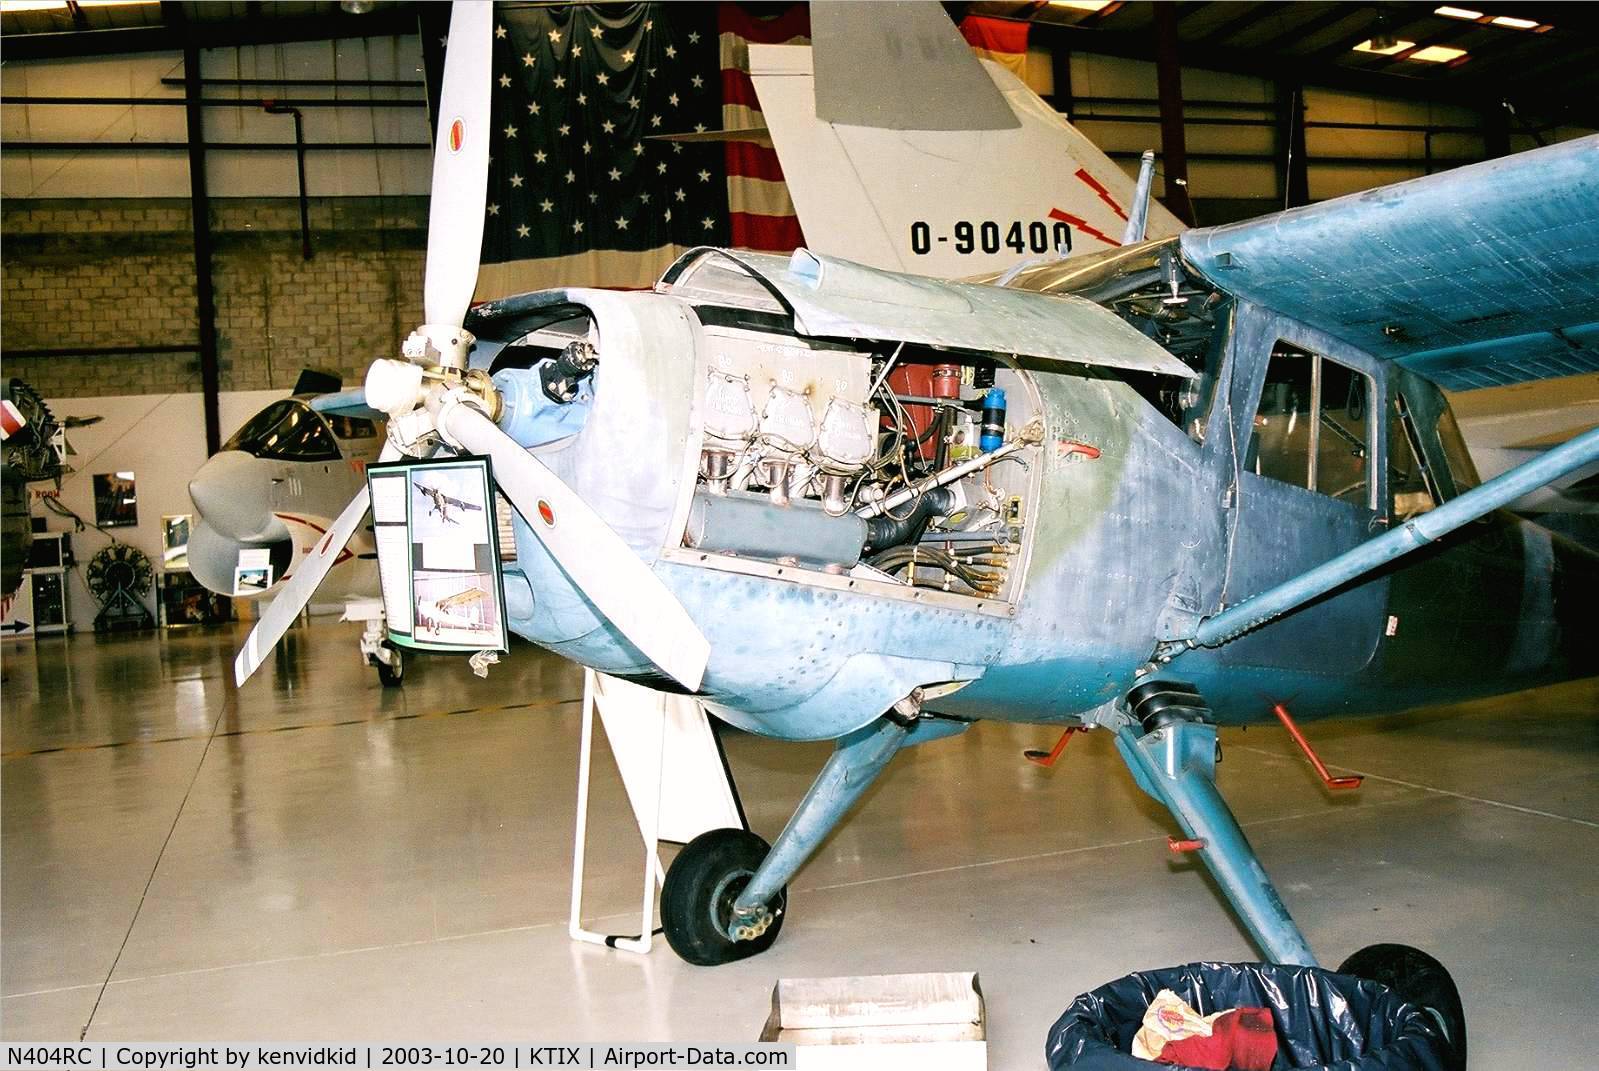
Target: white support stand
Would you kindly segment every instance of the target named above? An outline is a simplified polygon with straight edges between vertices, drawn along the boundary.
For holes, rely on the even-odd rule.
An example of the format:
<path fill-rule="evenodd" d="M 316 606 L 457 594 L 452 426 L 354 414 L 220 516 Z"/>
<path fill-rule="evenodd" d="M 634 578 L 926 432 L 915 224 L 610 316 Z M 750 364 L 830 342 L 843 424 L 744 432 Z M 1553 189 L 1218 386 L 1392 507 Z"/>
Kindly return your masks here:
<path fill-rule="evenodd" d="M 690 697 L 666 694 L 588 670 L 585 674 L 578 779 L 569 930 L 571 939 L 643 954 L 652 949 L 656 890 L 665 881 L 658 848 L 662 839 L 683 844 L 709 829 L 743 827 L 744 821 L 718 745 L 703 707 Z M 585 928 L 581 921 L 593 744 L 594 715 L 598 714 L 623 780 L 645 851 L 639 928 L 636 936 L 609 935 Z"/>

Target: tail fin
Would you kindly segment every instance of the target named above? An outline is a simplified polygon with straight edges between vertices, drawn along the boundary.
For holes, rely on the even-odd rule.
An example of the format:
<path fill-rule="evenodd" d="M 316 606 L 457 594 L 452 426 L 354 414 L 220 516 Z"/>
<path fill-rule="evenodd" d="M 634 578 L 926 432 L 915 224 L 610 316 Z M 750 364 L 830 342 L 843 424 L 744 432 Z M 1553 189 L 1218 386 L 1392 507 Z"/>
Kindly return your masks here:
<path fill-rule="evenodd" d="M 883 268 L 947 278 L 1003 270 L 1026 258 L 1053 254 L 1065 243 L 1072 253 L 1101 251 L 1124 244 L 1138 206 L 1134 180 L 1009 71 L 973 56 L 936 4 L 897 4 L 892 40 L 851 22 L 848 10 L 869 5 L 825 4 L 813 5 L 813 46 L 750 46 L 751 75 L 809 248 Z M 1178 234 L 1183 224 L 1157 203 L 1147 205 L 1147 238 Z M 960 116 L 960 129 L 950 129 L 952 116 Z"/>

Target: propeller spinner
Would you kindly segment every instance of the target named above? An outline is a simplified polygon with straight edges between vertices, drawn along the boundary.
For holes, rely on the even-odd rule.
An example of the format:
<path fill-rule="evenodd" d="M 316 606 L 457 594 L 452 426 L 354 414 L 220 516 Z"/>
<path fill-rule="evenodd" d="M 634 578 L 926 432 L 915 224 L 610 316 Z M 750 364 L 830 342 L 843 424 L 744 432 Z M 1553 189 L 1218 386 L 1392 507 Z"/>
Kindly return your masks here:
<path fill-rule="evenodd" d="M 361 403 L 388 413 L 389 441 L 380 460 L 429 455 L 439 444 L 493 458 L 496 482 L 574 585 L 646 657 L 690 691 L 698 690 L 709 655 L 709 642 L 672 592 L 580 495 L 495 424 L 501 401 L 486 373 L 466 369 L 473 338 L 463 325 L 478 276 L 486 196 L 492 43 L 492 4 L 457 1 L 452 7 L 433 172 L 424 294 L 426 322 L 405 341 L 404 360 L 378 359 L 369 370 Z M 363 486 L 296 571 L 252 631 L 235 662 L 235 680 L 242 686 L 299 615 L 369 510 L 370 492 Z"/>

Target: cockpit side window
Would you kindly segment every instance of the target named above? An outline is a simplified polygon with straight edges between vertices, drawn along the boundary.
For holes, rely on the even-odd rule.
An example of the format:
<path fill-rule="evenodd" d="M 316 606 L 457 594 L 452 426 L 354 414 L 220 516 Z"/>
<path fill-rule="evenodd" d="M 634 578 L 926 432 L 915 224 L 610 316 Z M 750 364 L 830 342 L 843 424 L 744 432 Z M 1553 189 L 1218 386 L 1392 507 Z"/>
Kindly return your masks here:
<path fill-rule="evenodd" d="M 301 401 L 286 399 L 264 409 L 244 425 L 224 446 L 224 450 L 239 450 L 265 459 L 300 461 L 338 461 L 342 456 L 333 436 L 320 417 Z"/>
<path fill-rule="evenodd" d="M 377 424 L 372 420 L 335 414 L 322 414 L 324 418 L 337 438 L 345 440 L 375 438 L 378 434 Z"/>

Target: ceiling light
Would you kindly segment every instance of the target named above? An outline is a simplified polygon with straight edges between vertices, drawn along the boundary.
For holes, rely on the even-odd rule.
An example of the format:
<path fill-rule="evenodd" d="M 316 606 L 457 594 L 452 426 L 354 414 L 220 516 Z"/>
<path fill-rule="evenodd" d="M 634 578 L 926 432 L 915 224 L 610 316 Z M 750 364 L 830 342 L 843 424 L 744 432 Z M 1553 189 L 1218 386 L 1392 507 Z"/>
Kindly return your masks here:
<path fill-rule="evenodd" d="M 0 13 L 29 12 L 55 10 L 66 10 L 65 0 L 0 0 Z"/>
<path fill-rule="evenodd" d="M 1416 42 L 1390 38 L 1384 40 L 1366 40 L 1354 46 L 1353 51 L 1382 55 L 1392 55 L 1414 47 Z"/>
<path fill-rule="evenodd" d="M 369 13 L 375 8 L 374 0 L 341 0 L 340 7 L 345 13 L 357 15 Z"/>
<path fill-rule="evenodd" d="M 1524 19 L 1508 16 L 1496 16 L 1491 19 L 1492 24 L 1522 30 L 1530 30 L 1537 29 L 1541 24 L 1535 20 Z"/>
<path fill-rule="evenodd" d="M 1483 17 L 1483 12 L 1451 6 L 1440 6 L 1434 10 L 1434 14 L 1441 16 L 1471 21 L 1475 21 Z"/>
<path fill-rule="evenodd" d="M 1058 7 L 1087 12 L 1098 12 L 1111 4 L 1112 0 L 1049 0 L 1049 6 Z"/>
<path fill-rule="evenodd" d="M 1435 45 L 1421 48 L 1407 58 L 1423 62 L 1444 63 L 1452 61 L 1466 55 L 1466 50 L 1447 46 Z"/>

